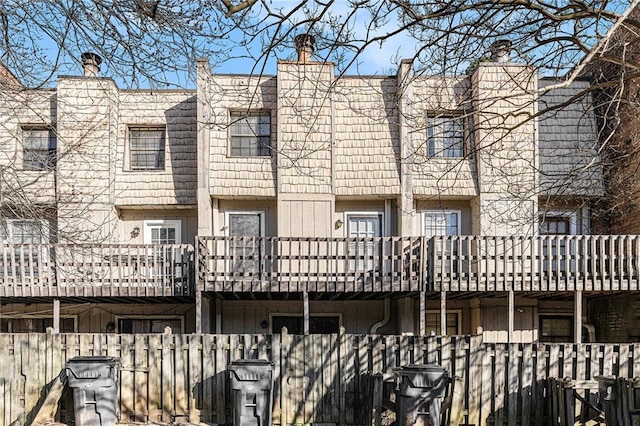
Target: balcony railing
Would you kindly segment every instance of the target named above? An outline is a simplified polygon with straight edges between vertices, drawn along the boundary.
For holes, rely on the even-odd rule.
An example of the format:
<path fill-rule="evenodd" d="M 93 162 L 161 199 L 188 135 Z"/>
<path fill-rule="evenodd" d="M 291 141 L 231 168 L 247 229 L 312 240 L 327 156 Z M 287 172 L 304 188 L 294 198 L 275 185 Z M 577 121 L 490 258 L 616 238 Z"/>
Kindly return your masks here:
<path fill-rule="evenodd" d="M 470 291 L 503 291 L 511 288 L 516 291 L 637 290 L 639 279 L 640 236 L 579 235 L 574 236 L 500 237 L 467 236 L 435 237 L 429 240 L 427 250 L 429 254 L 428 264 L 429 290 Z"/>
<path fill-rule="evenodd" d="M 0 296 L 169 296 L 192 295 L 194 291 L 194 251 L 192 245 L 68 245 L 60 244 L 22 245 L 2 244 L 0 254 Z"/>
<path fill-rule="evenodd" d="M 421 289 L 426 258 L 422 250 L 421 238 L 401 237 L 361 238 L 298 238 L 276 237 L 203 237 L 198 239 L 199 270 L 207 291 L 255 292 L 279 292 L 302 291 L 325 292 L 358 292 L 417 291 Z"/>

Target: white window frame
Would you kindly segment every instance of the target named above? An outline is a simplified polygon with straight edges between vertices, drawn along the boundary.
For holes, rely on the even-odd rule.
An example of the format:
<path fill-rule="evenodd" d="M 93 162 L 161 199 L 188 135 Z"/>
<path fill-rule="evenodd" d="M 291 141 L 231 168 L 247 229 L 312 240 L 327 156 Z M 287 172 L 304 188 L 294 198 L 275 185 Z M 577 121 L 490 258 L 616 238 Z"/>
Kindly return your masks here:
<path fill-rule="evenodd" d="M 128 124 L 126 128 L 126 136 L 124 162 L 124 170 L 128 172 L 162 172 L 166 170 L 167 155 L 168 137 L 167 126 L 164 124 Z M 163 160 L 162 167 L 156 168 L 133 168 L 131 158 L 132 154 L 131 143 L 131 132 L 134 130 L 139 131 L 150 130 L 148 131 L 157 130 L 162 130 L 164 135 Z"/>
<path fill-rule="evenodd" d="M 344 226 L 344 234 L 345 238 L 349 238 L 349 230 L 350 232 L 349 223 L 350 216 L 377 217 L 379 221 L 380 231 L 380 237 L 386 236 L 385 231 L 384 212 L 376 211 L 345 211 L 343 220 Z"/>
<path fill-rule="evenodd" d="M 426 236 L 426 223 L 428 215 L 439 214 L 446 215 L 453 214 L 457 214 L 457 223 L 458 235 L 462 235 L 461 228 L 461 210 L 451 209 L 430 209 L 426 210 L 421 210 L 421 216 L 420 226 L 421 226 L 419 234 L 421 236 Z"/>
<path fill-rule="evenodd" d="M 457 314 L 457 326 L 456 335 L 462 335 L 462 309 L 447 309 L 446 314 Z M 428 309 L 425 313 L 425 326 L 426 324 L 426 315 L 437 315 L 440 320 L 440 310 L 434 309 Z M 440 335 L 439 334 L 441 330 L 436 330 L 436 335 Z"/>
<path fill-rule="evenodd" d="M 21 137 L 22 149 L 20 150 L 22 170 L 30 172 L 44 172 L 56 170 L 57 158 L 57 134 L 54 127 L 46 125 L 39 125 L 35 124 L 33 125 L 22 125 L 22 133 Z M 49 145 L 47 150 L 50 154 L 45 157 L 48 163 L 43 168 L 27 168 L 25 163 L 26 161 L 26 152 L 28 151 L 26 133 L 29 131 L 46 131 L 48 134 L 48 139 Z M 49 146 L 53 135 L 54 147 Z"/>
<path fill-rule="evenodd" d="M 49 227 L 46 219 L 35 219 L 17 218 L 12 219 L 4 219 L 6 222 L 6 234 L 3 235 L 4 240 L 8 243 L 13 244 L 20 244 L 18 243 L 13 243 L 12 240 L 13 240 L 14 224 L 17 222 L 30 222 L 39 223 L 41 231 L 42 239 L 43 240 L 42 244 L 48 244 L 50 235 L 49 234 Z"/>
<path fill-rule="evenodd" d="M 185 333 L 185 322 L 184 315 L 177 314 L 175 315 L 157 315 L 152 314 L 148 315 L 114 315 L 115 325 L 115 332 L 120 334 L 119 327 L 119 322 L 121 319 L 142 320 L 176 320 L 176 319 L 180 321 L 180 333 L 183 334 Z M 153 333 L 156 334 L 161 334 L 159 333 Z"/>
<path fill-rule="evenodd" d="M 574 210 L 552 210 L 548 211 L 544 211 L 540 212 L 538 216 L 539 224 L 543 223 L 542 219 L 546 217 L 557 218 L 565 218 L 569 220 L 569 235 L 577 235 L 578 227 L 578 212 Z M 539 225 L 538 230 L 539 232 Z"/>
<path fill-rule="evenodd" d="M 427 133 L 426 135 L 427 141 L 426 145 L 428 158 L 450 158 L 455 159 L 464 158 L 467 150 L 470 149 L 466 146 L 467 142 L 467 135 L 469 131 L 468 119 L 464 111 L 444 111 L 440 112 L 436 111 L 427 115 Z M 431 141 L 434 136 L 429 136 L 436 124 L 434 121 L 458 121 L 461 127 L 460 155 L 445 155 L 449 149 L 445 149 L 444 142 L 447 139 L 442 135 L 434 139 L 434 141 L 443 140 L 442 146 L 434 146 L 433 153 L 431 153 Z"/>
<path fill-rule="evenodd" d="M 269 158 L 272 156 L 273 144 L 273 132 L 272 128 L 273 118 L 270 110 L 258 109 L 254 110 L 245 111 L 237 110 L 229 110 L 228 115 L 229 120 L 228 137 L 227 156 L 234 158 Z M 260 116 L 269 117 L 269 141 L 267 149 L 268 153 L 267 154 L 247 155 L 232 154 L 232 140 L 233 136 L 255 136 L 259 144 L 259 137 L 266 137 L 267 135 L 256 134 L 254 135 L 234 135 L 232 131 L 234 123 L 242 119 L 251 116 Z M 257 149 L 259 153 L 261 149 L 258 144 Z"/>
<path fill-rule="evenodd" d="M 143 220 L 143 244 L 151 244 L 151 230 L 155 228 L 167 228 L 171 227 L 175 228 L 176 232 L 176 244 L 182 244 L 182 220 L 173 219 L 169 220 L 165 219 L 157 219 L 153 220 Z"/>

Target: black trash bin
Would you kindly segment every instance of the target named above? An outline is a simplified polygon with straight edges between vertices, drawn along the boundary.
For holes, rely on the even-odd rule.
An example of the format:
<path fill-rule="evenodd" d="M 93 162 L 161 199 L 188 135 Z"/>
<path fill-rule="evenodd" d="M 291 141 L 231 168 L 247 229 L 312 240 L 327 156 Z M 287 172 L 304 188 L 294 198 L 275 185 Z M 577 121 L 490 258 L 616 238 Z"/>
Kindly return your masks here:
<path fill-rule="evenodd" d="M 605 415 L 605 424 L 608 426 L 617 426 L 622 419 L 618 419 L 618 406 L 621 402 L 618 393 L 618 386 L 617 379 L 613 376 L 596 376 L 594 377 L 598 384 L 598 400 Z"/>
<path fill-rule="evenodd" d="M 86 357 L 75 357 L 69 360 L 66 365 L 66 371 L 69 387 L 73 389 L 75 426 L 114 426 L 118 420 L 117 388 L 120 359 L 115 357 L 88 356 Z"/>
<path fill-rule="evenodd" d="M 233 414 L 233 426 L 270 426 L 272 410 L 271 406 L 273 383 L 273 364 L 265 360 L 245 359 L 232 362 L 228 367 L 229 372 Z"/>
<path fill-rule="evenodd" d="M 415 364 L 402 367 L 396 370 L 399 381 L 399 392 L 396 402 L 396 416 L 398 426 L 409 426 L 419 423 L 434 426 L 440 426 L 440 408 L 442 400 L 445 396 L 449 379 L 448 371 L 436 364 Z"/>

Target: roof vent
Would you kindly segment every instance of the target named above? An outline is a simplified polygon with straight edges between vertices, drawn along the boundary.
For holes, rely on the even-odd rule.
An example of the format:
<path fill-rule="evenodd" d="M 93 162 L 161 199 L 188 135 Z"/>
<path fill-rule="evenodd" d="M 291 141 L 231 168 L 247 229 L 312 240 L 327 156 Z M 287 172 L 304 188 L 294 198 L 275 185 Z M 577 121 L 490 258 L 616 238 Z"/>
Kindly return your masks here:
<path fill-rule="evenodd" d="M 494 42 L 490 47 L 491 54 L 490 61 L 498 63 L 506 63 L 510 61 L 511 43 L 509 40 L 503 39 Z"/>
<path fill-rule="evenodd" d="M 306 63 L 311 62 L 311 58 L 314 52 L 315 44 L 315 39 L 312 35 L 308 34 L 298 34 L 294 39 L 295 46 L 298 56 L 298 63 Z"/>
<path fill-rule="evenodd" d="M 98 55 L 94 53 L 89 52 L 81 53 L 81 58 L 84 72 L 84 76 L 89 77 L 97 77 L 99 73 L 100 69 L 100 65 L 103 59 Z"/>

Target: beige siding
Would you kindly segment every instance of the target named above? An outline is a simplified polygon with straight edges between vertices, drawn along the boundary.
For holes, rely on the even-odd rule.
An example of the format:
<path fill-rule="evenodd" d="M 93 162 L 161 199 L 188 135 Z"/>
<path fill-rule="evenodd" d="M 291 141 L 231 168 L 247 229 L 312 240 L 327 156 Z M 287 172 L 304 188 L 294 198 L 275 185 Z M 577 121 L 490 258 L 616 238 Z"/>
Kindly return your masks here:
<path fill-rule="evenodd" d="M 195 238 L 197 231 L 197 212 L 194 210 L 124 210 L 121 212 L 116 231 L 115 241 L 131 244 L 143 244 L 144 222 L 152 220 L 179 220 L 181 223 L 181 244 L 194 244 Z M 136 226 L 141 230 L 139 235 L 134 237 L 131 233 Z"/>
<path fill-rule="evenodd" d="M 135 205 L 196 205 L 197 174 L 196 159 L 196 107 L 195 92 L 150 92 L 128 91 L 119 93 L 119 115 L 117 156 L 115 164 L 116 176 L 115 188 L 116 204 L 120 206 Z M 129 150 L 128 129 L 133 126 L 138 127 L 162 127 L 166 129 L 164 170 L 130 171 L 129 166 Z"/>
<path fill-rule="evenodd" d="M 542 195 L 555 195 L 598 196 L 603 194 L 603 178 L 602 163 L 598 152 L 599 144 L 593 107 L 588 81 L 575 81 L 569 86 L 544 92 L 544 88 L 558 82 L 544 79 L 539 82 L 542 93 L 539 102 L 539 109 L 542 114 L 539 123 L 540 165 L 540 181 Z"/>
<path fill-rule="evenodd" d="M 58 224 L 62 240 L 68 239 L 74 241 L 103 241 L 112 235 L 115 218 L 113 181 L 118 115 L 117 89 L 111 79 L 101 78 L 66 77 L 59 80 L 57 92 L 58 154 Z"/>
<path fill-rule="evenodd" d="M 396 78 L 364 78 L 344 78 L 336 82 L 335 91 L 335 184 L 337 196 L 373 196 L 396 195 L 400 193 L 400 175 L 399 171 L 400 151 L 398 135 L 398 113 L 395 100 Z"/>
<path fill-rule="evenodd" d="M 229 137 L 230 111 L 263 111 L 271 113 L 271 125 L 272 129 L 271 140 L 272 148 L 276 150 L 277 126 L 276 79 L 268 77 L 230 76 L 212 76 L 208 70 L 202 78 L 204 85 L 200 92 L 205 98 L 199 100 L 203 109 L 200 130 L 206 135 L 209 148 L 209 171 L 210 179 L 208 183 L 210 194 L 220 197 L 274 197 L 276 190 L 276 156 L 256 157 L 229 157 Z"/>
<path fill-rule="evenodd" d="M 315 63 L 303 64 L 280 62 L 278 68 L 278 177 L 279 193 L 304 194 L 333 194 L 333 123 L 331 87 L 334 79 L 332 65 Z"/>
<path fill-rule="evenodd" d="M 27 91 L 17 87 L 9 88 L 4 86 L 0 94 L 0 166 L 2 170 L 0 174 L 0 198 L 7 203 L 28 204 L 32 203 L 43 204 L 55 204 L 55 186 L 54 173 L 42 171 L 25 171 L 23 165 L 23 128 L 27 126 L 54 126 L 56 114 L 56 95 L 54 91 L 42 90 Z"/>

